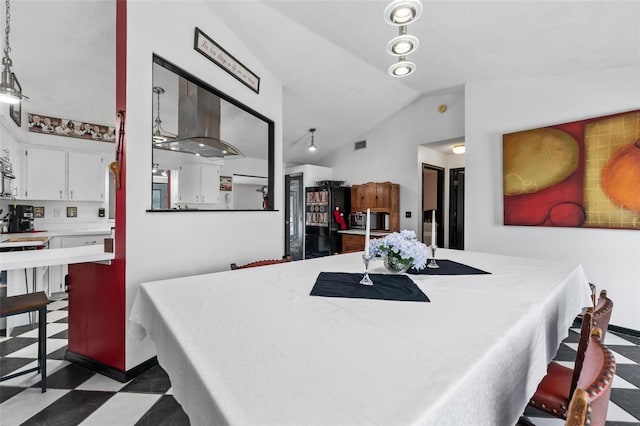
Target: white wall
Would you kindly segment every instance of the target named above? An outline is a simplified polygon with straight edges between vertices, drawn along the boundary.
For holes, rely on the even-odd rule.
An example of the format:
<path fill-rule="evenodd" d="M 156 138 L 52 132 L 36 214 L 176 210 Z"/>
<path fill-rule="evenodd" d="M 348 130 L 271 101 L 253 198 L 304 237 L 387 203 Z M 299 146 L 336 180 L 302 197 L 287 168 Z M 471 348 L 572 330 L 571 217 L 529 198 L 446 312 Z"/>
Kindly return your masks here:
<path fill-rule="evenodd" d="M 421 145 L 456 138 L 464 138 L 464 95 L 460 93 L 453 94 L 423 97 L 381 123 L 369 132 L 355 140 L 367 139 L 367 148 L 355 151 L 352 143 L 321 160 L 322 164 L 333 168 L 333 179 L 348 181 L 350 185 L 372 182 L 390 181 L 400 185 L 400 228 L 414 230 L 420 236 L 422 213 L 422 162 L 446 168 L 448 163 L 448 155 Z M 440 113 L 437 108 L 441 104 L 447 104 L 446 113 Z M 411 212 L 411 218 L 404 218 L 407 211 Z"/>
<path fill-rule="evenodd" d="M 640 231 L 626 230 L 503 226 L 502 177 L 502 135 L 506 133 L 606 115 L 640 108 L 640 71 L 637 67 L 541 79 L 512 80 L 470 83 L 466 87 L 466 195 L 465 248 L 470 250 L 563 260 L 582 264 L 589 280 L 600 288 L 606 288 L 615 304 L 611 324 L 640 330 Z"/>
<path fill-rule="evenodd" d="M 291 175 L 301 173 L 303 174 L 303 185 L 305 188 L 308 187 L 316 186 L 316 182 L 322 180 L 333 180 L 333 172 L 332 168 L 307 164 L 305 165 L 295 166 L 286 168 L 285 173 L 287 175 Z"/>
<path fill-rule="evenodd" d="M 255 56 L 203 2 L 191 1 L 186 5 L 180 2 L 128 2 L 127 83 L 127 214 L 127 255 L 126 271 L 127 293 L 127 316 L 141 282 L 229 269 L 230 262 L 245 263 L 262 258 L 278 258 L 284 253 L 283 231 L 282 156 L 282 86 Z M 274 195 L 275 208 L 280 211 L 149 213 L 151 180 L 152 53 L 157 54 L 275 121 L 275 188 L 279 188 Z M 260 95 L 255 93 L 193 49 L 194 29 L 197 26 L 261 78 Z M 129 369 L 154 356 L 153 344 L 147 339 L 142 343 L 128 334 L 126 346 L 126 368 Z"/>

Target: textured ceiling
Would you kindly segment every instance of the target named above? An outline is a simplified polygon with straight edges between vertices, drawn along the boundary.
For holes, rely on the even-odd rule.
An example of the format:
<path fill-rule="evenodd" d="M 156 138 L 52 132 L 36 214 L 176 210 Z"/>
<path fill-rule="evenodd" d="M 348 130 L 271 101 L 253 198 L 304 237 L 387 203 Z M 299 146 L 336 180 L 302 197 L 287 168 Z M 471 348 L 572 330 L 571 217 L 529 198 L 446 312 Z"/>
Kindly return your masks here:
<path fill-rule="evenodd" d="M 480 80 L 537 77 L 574 73 L 640 64 L 640 1 L 423 1 L 424 12 L 420 20 L 408 27 L 408 33 L 420 38 L 420 49 L 408 58 L 417 64 L 417 72 L 404 79 L 394 79 L 386 74 L 394 59 L 385 52 L 386 43 L 397 34 L 397 29 L 385 23 L 382 12 L 389 1 L 358 1 L 304 0 L 276 1 L 206 0 L 209 6 L 284 84 L 284 124 L 285 161 L 293 163 L 314 163 L 337 147 L 360 139 L 380 122 L 423 95 L 461 89 L 466 83 Z M 11 41 L 14 69 L 27 95 L 32 96 L 28 110 L 100 123 L 113 120 L 115 83 L 115 0 L 21 0 L 12 2 Z M 320 148 L 314 155 L 305 150 L 309 140 L 307 129 L 317 127 L 316 142 Z"/>

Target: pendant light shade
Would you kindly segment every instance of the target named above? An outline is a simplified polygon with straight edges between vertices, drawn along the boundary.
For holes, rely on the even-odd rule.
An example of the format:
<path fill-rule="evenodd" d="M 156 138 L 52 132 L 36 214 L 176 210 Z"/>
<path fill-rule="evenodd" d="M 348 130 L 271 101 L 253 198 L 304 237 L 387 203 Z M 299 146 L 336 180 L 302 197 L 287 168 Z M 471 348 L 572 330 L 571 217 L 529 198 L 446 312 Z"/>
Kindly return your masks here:
<path fill-rule="evenodd" d="M 9 0 L 6 0 L 6 18 L 4 55 L 2 59 L 2 65 L 3 67 L 0 82 L 0 102 L 11 104 L 17 104 L 24 99 L 29 99 L 23 93 L 20 85 L 15 75 L 11 70 L 12 62 L 9 55 L 11 49 L 9 44 L 10 26 L 10 4 Z"/>
<path fill-rule="evenodd" d="M 312 152 L 315 152 L 317 148 L 314 141 L 314 134 L 316 130 L 315 128 L 312 128 L 308 130 L 311 134 L 311 140 L 308 150 Z"/>

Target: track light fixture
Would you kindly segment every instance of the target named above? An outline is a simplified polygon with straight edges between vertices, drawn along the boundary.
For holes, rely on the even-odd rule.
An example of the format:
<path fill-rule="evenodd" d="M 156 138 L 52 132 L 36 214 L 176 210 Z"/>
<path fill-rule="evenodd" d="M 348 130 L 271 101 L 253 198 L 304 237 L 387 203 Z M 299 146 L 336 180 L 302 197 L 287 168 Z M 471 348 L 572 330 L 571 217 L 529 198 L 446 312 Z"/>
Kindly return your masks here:
<path fill-rule="evenodd" d="M 405 60 L 406 56 L 416 51 L 419 45 L 419 41 L 417 37 L 407 34 L 407 25 L 416 21 L 422 15 L 422 5 L 419 0 L 393 0 L 385 9 L 385 19 L 389 24 L 400 27 L 398 36 L 389 41 L 386 48 L 388 53 L 394 56 L 399 57 L 398 62 L 389 67 L 388 72 L 392 77 L 406 77 L 415 71 L 416 67 L 415 63 Z"/>

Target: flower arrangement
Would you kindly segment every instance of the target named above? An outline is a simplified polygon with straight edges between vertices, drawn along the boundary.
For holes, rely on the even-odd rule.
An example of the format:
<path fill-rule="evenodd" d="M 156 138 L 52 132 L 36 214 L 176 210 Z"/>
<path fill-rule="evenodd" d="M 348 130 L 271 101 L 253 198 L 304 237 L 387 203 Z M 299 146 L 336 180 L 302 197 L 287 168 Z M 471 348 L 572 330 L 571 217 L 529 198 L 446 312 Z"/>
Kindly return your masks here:
<path fill-rule="evenodd" d="M 389 269 L 406 270 L 413 266 L 417 270 L 423 269 L 427 262 L 428 249 L 426 245 L 421 242 L 417 241 L 415 231 L 404 230 L 389 234 L 383 238 L 371 240 L 369 244 L 370 253 L 376 257 L 385 257 L 385 265 Z M 394 264 L 395 267 L 391 268 Z"/>

